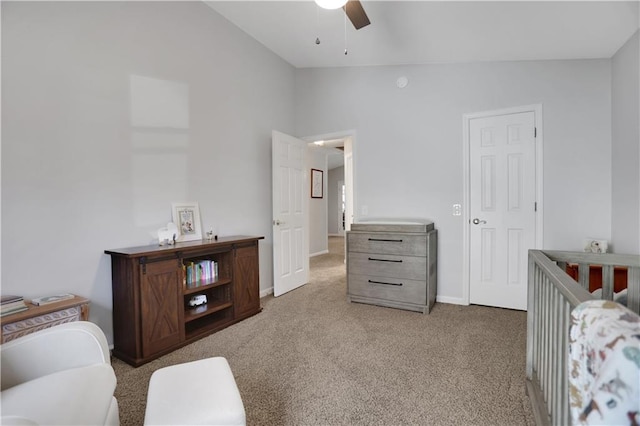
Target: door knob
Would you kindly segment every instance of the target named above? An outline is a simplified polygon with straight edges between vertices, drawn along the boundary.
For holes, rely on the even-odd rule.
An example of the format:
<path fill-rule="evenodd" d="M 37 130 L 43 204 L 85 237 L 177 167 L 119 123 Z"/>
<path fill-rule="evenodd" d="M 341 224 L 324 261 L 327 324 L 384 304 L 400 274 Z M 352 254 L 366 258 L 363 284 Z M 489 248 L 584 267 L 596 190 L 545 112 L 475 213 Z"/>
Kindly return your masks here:
<path fill-rule="evenodd" d="M 273 220 L 273 225 L 278 226 L 285 223 L 286 222 L 280 222 L 282 221 L 275 219 L 277 220 Z"/>
<path fill-rule="evenodd" d="M 474 218 L 472 222 L 477 225 L 483 223 L 481 224 L 485 224 L 488 223 L 484 220 L 481 220 L 477 218 Z"/>

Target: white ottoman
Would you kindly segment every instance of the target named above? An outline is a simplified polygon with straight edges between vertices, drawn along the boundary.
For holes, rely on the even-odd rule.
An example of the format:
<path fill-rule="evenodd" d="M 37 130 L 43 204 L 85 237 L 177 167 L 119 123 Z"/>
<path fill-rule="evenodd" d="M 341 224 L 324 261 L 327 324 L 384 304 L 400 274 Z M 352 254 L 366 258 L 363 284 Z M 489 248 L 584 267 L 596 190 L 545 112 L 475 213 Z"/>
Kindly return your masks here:
<path fill-rule="evenodd" d="M 246 425 L 246 420 L 244 407 L 230 367 L 226 359 L 222 357 L 214 357 L 197 361 L 167 367 L 157 370 L 152 374 L 149 385 L 144 425 Z"/>

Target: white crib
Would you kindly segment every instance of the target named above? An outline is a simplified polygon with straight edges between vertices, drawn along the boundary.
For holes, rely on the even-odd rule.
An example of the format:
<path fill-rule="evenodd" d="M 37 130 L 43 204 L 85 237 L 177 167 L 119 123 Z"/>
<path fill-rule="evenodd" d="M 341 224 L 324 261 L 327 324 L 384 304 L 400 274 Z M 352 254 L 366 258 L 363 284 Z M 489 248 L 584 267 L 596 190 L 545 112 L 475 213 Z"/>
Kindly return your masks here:
<path fill-rule="evenodd" d="M 614 296 L 613 267 L 626 267 L 628 272 L 627 279 L 627 307 L 636 314 L 640 314 L 640 256 L 634 255 L 600 254 L 573 252 L 529 250 L 527 341 L 527 391 L 533 407 L 536 424 L 571 425 L 568 372 L 569 336 L 572 310 L 583 302 L 596 299 L 589 291 L 589 265 L 602 265 L 603 275 L 602 299 L 612 300 Z M 565 272 L 567 263 L 577 263 L 579 271 L 579 284 Z"/>

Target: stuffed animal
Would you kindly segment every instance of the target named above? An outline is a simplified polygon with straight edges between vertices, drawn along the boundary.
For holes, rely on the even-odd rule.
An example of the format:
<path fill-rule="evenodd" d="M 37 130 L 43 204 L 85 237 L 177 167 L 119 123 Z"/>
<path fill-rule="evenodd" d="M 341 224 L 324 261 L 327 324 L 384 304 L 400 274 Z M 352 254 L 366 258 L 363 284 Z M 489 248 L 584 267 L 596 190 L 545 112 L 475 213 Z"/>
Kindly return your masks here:
<path fill-rule="evenodd" d="M 584 251 L 591 253 L 606 253 L 607 251 L 608 245 L 606 240 L 591 239 L 587 239 L 585 242 Z"/>

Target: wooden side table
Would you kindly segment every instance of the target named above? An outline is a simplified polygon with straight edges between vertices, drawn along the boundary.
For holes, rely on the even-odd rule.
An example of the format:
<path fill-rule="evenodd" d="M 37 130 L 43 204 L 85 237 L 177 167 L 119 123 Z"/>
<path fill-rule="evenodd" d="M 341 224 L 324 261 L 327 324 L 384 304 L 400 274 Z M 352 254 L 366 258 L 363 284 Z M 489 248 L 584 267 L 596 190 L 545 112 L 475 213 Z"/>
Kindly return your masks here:
<path fill-rule="evenodd" d="M 2 327 L 2 333 L 1 344 L 34 332 L 57 325 L 69 322 L 78 321 L 84 321 L 88 320 L 89 314 L 89 300 L 83 297 L 75 296 L 74 298 L 44 305 L 38 306 L 31 304 L 29 300 L 25 300 L 28 309 L 17 313 L 8 315 L 0 318 L 0 322 Z"/>

